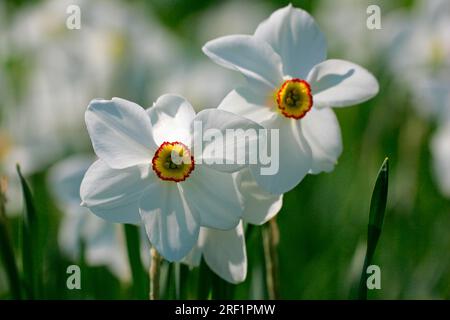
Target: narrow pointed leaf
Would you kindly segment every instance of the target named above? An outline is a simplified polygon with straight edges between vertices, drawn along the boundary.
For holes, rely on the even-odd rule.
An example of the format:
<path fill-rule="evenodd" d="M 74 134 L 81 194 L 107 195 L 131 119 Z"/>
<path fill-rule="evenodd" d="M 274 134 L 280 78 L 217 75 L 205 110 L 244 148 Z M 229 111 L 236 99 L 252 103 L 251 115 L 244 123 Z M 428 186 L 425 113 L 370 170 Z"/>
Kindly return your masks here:
<path fill-rule="evenodd" d="M 372 195 L 369 216 L 368 233 L 366 254 L 360 280 L 358 296 L 360 300 L 367 300 L 367 268 L 372 264 L 372 260 L 379 238 L 381 234 L 387 201 L 389 165 L 388 158 L 386 158 L 383 163 L 379 171 L 378 175 Z"/>
<path fill-rule="evenodd" d="M 0 256 L 3 262 L 4 267 L 8 280 L 12 299 L 21 299 L 21 288 L 19 274 L 15 258 L 14 249 L 11 242 L 10 237 L 10 232 L 8 222 L 6 215 L 5 205 L 6 199 L 5 193 L 6 191 L 3 184 L 0 189 Z M 0 181 L 1 184 L 4 181 Z"/>
<path fill-rule="evenodd" d="M 17 172 L 19 176 L 21 184 L 24 202 L 24 210 L 22 230 L 22 267 L 24 283 L 29 299 L 34 299 L 38 297 L 39 286 L 39 282 L 41 278 L 41 274 L 40 270 L 41 266 L 39 262 L 41 249 L 39 245 L 38 226 L 38 217 L 31 190 L 27 182 L 21 173 L 20 166 L 17 164 Z"/>
<path fill-rule="evenodd" d="M 377 180 L 374 189 L 372 196 L 370 208 L 369 221 L 369 225 L 372 225 L 373 227 L 381 230 L 383 223 L 386 206 L 387 200 L 388 184 L 388 180 L 389 162 L 387 157 L 383 163 L 379 171 Z"/>

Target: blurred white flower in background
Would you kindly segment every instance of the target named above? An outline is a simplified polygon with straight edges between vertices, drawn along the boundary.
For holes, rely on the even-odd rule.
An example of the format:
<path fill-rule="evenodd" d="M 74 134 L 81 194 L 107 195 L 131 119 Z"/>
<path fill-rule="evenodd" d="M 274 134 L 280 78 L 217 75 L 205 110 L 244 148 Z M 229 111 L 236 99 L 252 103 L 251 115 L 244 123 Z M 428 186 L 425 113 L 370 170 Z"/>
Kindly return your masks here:
<path fill-rule="evenodd" d="M 229 34 L 244 33 L 252 33 L 261 21 L 265 19 L 273 10 L 266 3 L 259 1 L 235 1 L 225 1 L 216 6 L 214 6 L 210 9 L 205 11 L 192 22 L 195 27 L 195 33 L 200 45 L 211 39 Z M 187 23 L 192 24 L 189 20 Z"/>
<path fill-rule="evenodd" d="M 110 96 L 110 92 L 143 100 L 153 95 L 151 84 L 156 83 L 175 58 L 178 47 L 172 36 L 152 16 L 120 1 L 50 0 L 25 6 L 7 21 L 2 19 L 0 23 L 9 23 L 0 33 L 0 62 L 8 67 L 1 68 L 0 77 L 2 100 L 0 142 L 0 166 L 10 179 L 8 194 L 8 213 L 16 212 L 21 209 L 20 192 L 16 177 L 15 164 L 19 163 L 25 176 L 41 171 L 66 154 L 86 150 L 90 143 L 84 127 L 85 107 L 93 97 Z M 81 10 L 81 30 L 69 30 L 66 26 L 66 20 L 69 15 L 66 11 L 69 5 L 78 5 Z"/>
<path fill-rule="evenodd" d="M 158 92 L 171 92 L 179 94 L 191 102 L 197 112 L 206 108 L 216 107 L 229 91 L 243 80 L 234 72 L 221 68 L 205 58 L 200 49 L 193 51 L 193 42 L 197 42 L 199 47 L 208 40 L 231 32 L 236 33 L 248 33 L 255 29 L 259 22 L 267 16 L 271 10 L 265 3 L 254 1 L 226 1 L 187 19 L 184 23 L 185 28 L 192 33 L 192 38 L 179 54 L 179 58 L 174 60 L 167 77 L 161 78 L 157 85 L 159 89 Z"/>
<path fill-rule="evenodd" d="M 59 162 L 50 169 L 48 179 L 48 185 L 60 210 L 63 214 L 58 233 L 58 243 L 63 253 L 73 261 L 78 261 L 80 257 L 81 246 L 84 245 L 84 258 L 89 266 L 107 266 L 111 272 L 123 281 L 130 281 L 130 272 L 127 255 L 127 251 L 122 225 L 107 222 L 90 213 L 87 209 L 80 206 L 81 201 L 79 191 L 82 179 L 86 171 L 93 161 L 94 157 L 87 155 L 76 155 Z"/>
<path fill-rule="evenodd" d="M 450 177 L 448 173 L 450 162 L 450 145 L 449 134 L 450 110 L 450 2 L 445 0 L 433 0 L 431 1 L 417 1 L 411 11 L 400 10 L 387 17 L 387 24 L 391 26 L 394 33 L 393 40 L 394 45 L 390 49 L 389 64 L 398 86 L 405 86 L 411 96 L 412 104 L 420 115 L 425 119 L 437 125 L 437 130 L 430 142 L 434 177 L 441 192 L 448 197 L 450 196 Z"/>
<path fill-rule="evenodd" d="M 241 80 L 233 73 L 217 66 L 204 57 L 201 59 L 192 57 L 192 58 L 186 56 L 179 59 L 170 70 L 169 75 L 162 79 L 155 85 L 159 88 L 158 92 L 171 92 L 179 94 L 184 97 L 189 101 L 192 101 L 193 106 L 197 112 L 207 108 L 216 107 L 220 102 L 232 88 L 234 83 Z"/>
<path fill-rule="evenodd" d="M 446 197 L 450 198 L 450 120 L 447 124 L 440 126 L 432 139 L 431 144 L 431 150 L 433 158 L 434 169 L 434 173 L 438 186 L 441 191 Z"/>
<path fill-rule="evenodd" d="M 418 1 L 410 12 L 400 10 L 387 17 L 386 21 L 394 35 L 392 39 L 393 44 L 390 49 L 389 58 L 390 67 L 398 85 L 405 86 L 413 98 L 413 105 L 421 115 L 433 120 L 448 116 L 450 108 L 449 90 L 450 78 L 450 2 L 445 0 L 434 0 L 430 1 Z"/>
<path fill-rule="evenodd" d="M 384 55 L 382 46 L 380 46 L 380 39 L 388 37 L 391 31 L 383 25 L 384 21 L 383 19 L 386 12 L 386 8 L 389 7 L 389 1 L 377 0 L 342 0 L 338 1 L 319 1 L 315 11 L 315 17 L 323 32 L 332 36 L 327 37 L 328 50 L 338 57 L 344 57 L 357 63 L 366 65 L 375 63 L 380 57 Z M 369 16 L 366 9 L 371 5 L 378 5 L 381 9 L 381 17 L 382 29 L 372 29 L 367 28 L 367 19 Z"/>
<path fill-rule="evenodd" d="M 29 78 L 25 83 L 23 97 L 12 111 L 7 123 L 13 123 L 11 130 L 20 142 L 29 140 L 30 136 L 35 140 L 29 144 L 35 145 L 40 144 L 47 149 L 47 158 L 51 159 L 48 150 L 52 146 L 63 150 L 54 150 L 58 154 L 70 146 L 78 147 L 85 146 L 88 141 L 87 135 L 78 135 L 84 126 L 83 119 L 85 107 L 92 98 L 98 96 L 107 96 L 109 92 L 124 93 L 143 100 L 150 94 L 148 84 L 159 77 L 171 62 L 176 48 L 171 35 L 161 28 L 155 20 L 118 1 L 59 1 L 51 0 L 40 5 L 26 8 L 15 17 L 11 28 L 12 50 L 26 61 L 26 71 Z M 66 28 L 66 8 L 72 4 L 80 5 L 82 26 L 80 30 L 70 30 Z M 27 135 L 26 139 L 20 135 Z M 30 112 L 33 116 L 27 117 Z"/>

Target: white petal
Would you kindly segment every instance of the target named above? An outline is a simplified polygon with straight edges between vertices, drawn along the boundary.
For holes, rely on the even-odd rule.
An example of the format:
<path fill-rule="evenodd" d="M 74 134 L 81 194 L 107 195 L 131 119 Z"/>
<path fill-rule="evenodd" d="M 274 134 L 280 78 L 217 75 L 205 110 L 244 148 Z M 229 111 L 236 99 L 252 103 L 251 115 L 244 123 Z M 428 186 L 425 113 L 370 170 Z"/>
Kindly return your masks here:
<path fill-rule="evenodd" d="M 348 106 L 364 102 L 377 94 L 379 89 L 378 83 L 374 76 L 368 71 L 360 66 L 347 61 L 334 59 L 327 60 L 315 66 L 309 74 L 307 80 L 311 86 L 314 106 L 319 108 L 324 107 L 339 107 Z"/>
<path fill-rule="evenodd" d="M 228 111 L 254 121 L 261 124 L 269 120 L 273 116 L 274 112 L 272 108 L 274 107 L 275 99 L 271 96 L 266 96 L 263 94 L 254 93 L 249 87 L 241 87 L 232 91 L 223 99 L 218 108 L 222 110 Z"/>
<path fill-rule="evenodd" d="M 252 174 L 260 186 L 272 194 L 282 194 L 292 189 L 304 178 L 311 168 L 312 162 L 312 152 L 302 132 L 297 125 L 297 120 L 292 119 L 276 115 L 272 121 L 265 126 L 269 129 L 279 129 L 279 141 L 273 141 L 269 140 L 268 147 L 270 151 L 272 143 L 278 143 L 279 149 L 279 162 L 278 171 L 272 175 L 262 175 L 260 172 L 260 166 L 256 165 L 249 166 Z"/>
<path fill-rule="evenodd" d="M 242 221 L 238 226 L 232 230 L 224 231 L 207 228 L 202 228 L 201 234 L 203 254 L 206 263 L 214 272 L 227 281 L 233 283 L 239 283 L 245 280 L 247 272 L 247 259 L 244 232 Z"/>
<path fill-rule="evenodd" d="M 312 17 L 304 10 L 293 8 L 291 4 L 285 7 L 276 11 L 266 20 L 260 24 L 255 32 L 255 37 L 261 40 L 267 41 L 280 56 L 282 60 L 284 74 L 299 78 L 304 79 L 313 66 L 325 60 L 327 51 L 325 38 Z"/>
<path fill-rule="evenodd" d="M 190 209 L 177 183 L 165 181 L 161 181 L 147 189 L 141 198 L 140 211 L 141 217 L 144 224 L 148 238 L 162 256 L 169 261 L 179 261 L 188 254 L 197 242 L 199 231 L 198 217 L 194 211 Z"/>
<path fill-rule="evenodd" d="M 232 174 L 220 172 L 201 165 L 195 168 L 190 177 L 180 184 L 183 192 L 190 207 L 198 213 L 200 218 L 200 222 L 202 226 L 225 230 L 233 228 L 237 225 L 242 215 L 242 209 L 240 201 Z"/>
<path fill-rule="evenodd" d="M 242 197 L 244 212 L 242 217 L 244 222 L 259 225 L 263 224 L 275 216 L 280 211 L 282 204 L 283 195 L 273 195 L 261 188 L 251 174 L 249 169 L 244 169 L 237 173 L 237 181 L 238 189 Z"/>
<path fill-rule="evenodd" d="M 151 108 L 147 109 L 147 111 L 150 116 L 152 124 L 154 138 L 157 144 L 160 145 L 164 142 L 172 142 L 176 141 L 181 142 L 188 146 L 191 141 L 190 132 L 190 127 L 195 115 L 195 111 L 189 102 L 184 98 L 180 96 L 171 94 L 167 94 L 158 98 L 158 99 Z"/>
<path fill-rule="evenodd" d="M 254 85 L 262 89 L 270 90 L 280 85 L 282 81 L 281 62 L 280 58 L 266 42 L 258 40 L 252 36 L 246 35 L 229 35 L 207 42 L 203 48 L 203 52 L 215 62 L 227 68 L 239 71 Z"/>
<path fill-rule="evenodd" d="M 449 123 L 438 130 L 432 140 L 431 145 L 431 150 L 433 158 L 434 170 L 436 180 L 441 191 L 444 195 L 450 198 L 450 123 Z"/>
<path fill-rule="evenodd" d="M 251 162 L 257 163 L 257 152 L 259 132 L 263 127 L 253 121 L 227 111 L 215 109 L 206 109 L 197 114 L 193 123 L 193 151 L 196 161 L 201 161 L 202 165 L 208 166 L 217 170 L 228 172 L 235 172 L 247 166 Z"/>
<path fill-rule="evenodd" d="M 340 127 L 334 111 L 329 108 L 320 109 L 312 108 L 308 114 L 298 123 L 299 126 L 301 122 L 304 135 L 312 151 L 313 161 L 311 171 L 310 173 L 316 174 L 323 171 L 328 172 L 332 171 L 337 163 L 338 159 L 342 152 L 343 147 Z"/>
<path fill-rule="evenodd" d="M 181 262 L 188 265 L 190 267 L 196 267 L 200 266 L 202 254 L 202 250 L 201 249 L 197 243 L 189 253 L 189 254 L 182 259 Z M 200 231 L 199 238 L 200 240 L 202 229 L 204 228 L 200 228 Z"/>
<path fill-rule="evenodd" d="M 80 194 L 82 201 L 82 205 L 87 207 L 96 215 L 110 222 L 140 224 L 139 207 L 139 200 L 144 190 L 154 182 L 154 175 L 145 168 L 134 167 L 122 169 L 112 169 L 102 160 L 97 160 L 87 171 L 80 187 Z"/>
<path fill-rule="evenodd" d="M 152 135 L 152 129 L 150 119 L 145 110 L 136 104 L 123 99 L 114 98 L 111 100 L 93 100 L 88 107 L 85 116 L 87 126 L 94 150 L 99 158 L 103 160 L 112 168 L 119 169 L 150 162 L 154 153 L 157 148 Z"/>

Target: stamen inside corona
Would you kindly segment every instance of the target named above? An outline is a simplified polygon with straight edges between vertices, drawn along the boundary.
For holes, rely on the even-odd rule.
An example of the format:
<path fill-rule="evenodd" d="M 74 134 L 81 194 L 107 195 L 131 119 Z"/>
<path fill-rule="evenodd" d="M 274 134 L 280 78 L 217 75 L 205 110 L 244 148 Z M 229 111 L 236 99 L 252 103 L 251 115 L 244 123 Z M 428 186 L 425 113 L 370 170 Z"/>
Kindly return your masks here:
<path fill-rule="evenodd" d="M 312 107 L 313 103 L 310 86 L 306 81 L 297 78 L 293 78 L 295 79 L 286 80 L 282 85 L 276 94 L 276 100 L 278 107 L 279 111 L 285 116 L 289 118 L 299 119 L 303 118 L 306 114 Z"/>
<path fill-rule="evenodd" d="M 189 150 L 183 143 L 177 142 L 164 142 L 157 150 L 152 160 L 152 167 L 153 169 L 160 179 L 168 181 L 180 182 L 186 179 L 194 169 L 195 165 L 194 159 Z"/>

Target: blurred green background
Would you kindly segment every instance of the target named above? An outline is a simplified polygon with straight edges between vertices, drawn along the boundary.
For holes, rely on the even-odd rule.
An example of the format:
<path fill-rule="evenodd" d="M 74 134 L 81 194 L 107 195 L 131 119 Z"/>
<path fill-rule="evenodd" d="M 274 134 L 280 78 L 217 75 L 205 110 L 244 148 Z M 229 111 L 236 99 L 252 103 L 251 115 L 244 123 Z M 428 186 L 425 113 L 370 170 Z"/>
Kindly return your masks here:
<path fill-rule="evenodd" d="M 41 271 L 36 297 L 58 299 L 105 299 L 146 298 L 147 283 L 135 285 L 128 279 L 121 279 L 106 266 L 90 264 L 85 258 L 85 243 L 81 242 L 76 257 L 65 254 L 58 242 L 66 206 L 52 191 L 50 173 L 54 165 L 73 155 L 91 153 L 91 147 L 84 127 L 83 112 L 92 98 L 119 96 L 148 107 L 164 92 L 180 92 L 198 108 L 217 106 L 224 94 L 243 79 L 213 64 L 200 50 L 204 42 L 222 35 L 234 33 L 252 33 L 260 21 L 289 2 L 273 0 L 262 1 L 164 0 L 142 1 L 3 1 L 0 5 L 0 168 L 9 181 L 7 192 L 7 222 L 20 270 L 22 205 L 14 164 L 19 162 L 32 189 L 39 221 L 39 265 Z M 347 1 L 292 1 L 293 5 L 305 9 L 313 15 L 329 41 L 329 57 L 346 59 L 361 64 L 375 74 L 380 84 L 380 93 L 373 99 L 361 105 L 336 110 L 342 130 L 344 151 L 334 171 L 327 174 L 311 175 L 284 197 L 284 205 L 278 216 L 280 233 L 279 258 L 281 298 L 290 299 L 348 299 L 359 281 L 364 255 L 370 199 L 379 167 L 386 156 L 390 158 L 390 187 L 384 227 L 374 259 L 381 269 L 382 289 L 369 291 L 369 299 L 450 299 L 450 201 L 441 190 L 434 170 L 430 142 L 441 122 L 418 111 L 415 89 L 396 77 L 397 70 L 392 65 L 398 22 L 415 23 L 417 10 L 424 3 L 417 1 Z M 236 286 L 226 284 L 204 266 L 190 271 L 187 266 L 163 265 L 163 299 L 210 297 L 211 286 L 215 289 L 213 297 L 252 299 L 267 298 L 264 279 L 264 261 L 260 228 L 254 226 L 246 239 L 249 263 L 247 281 Z M 383 29 L 370 31 L 365 24 L 368 4 L 377 4 L 381 7 Z M 68 30 L 65 26 L 67 4 L 80 5 L 82 30 Z M 82 271 L 82 290 L 68 290 L 66 268 L 72 264 L 78 264 Z M 0 299 L 12 298 L 6 278 L 4 261 L 0 260 Z M 180 277 L 178 291 L 174 279 L 178 273 Z"/>

